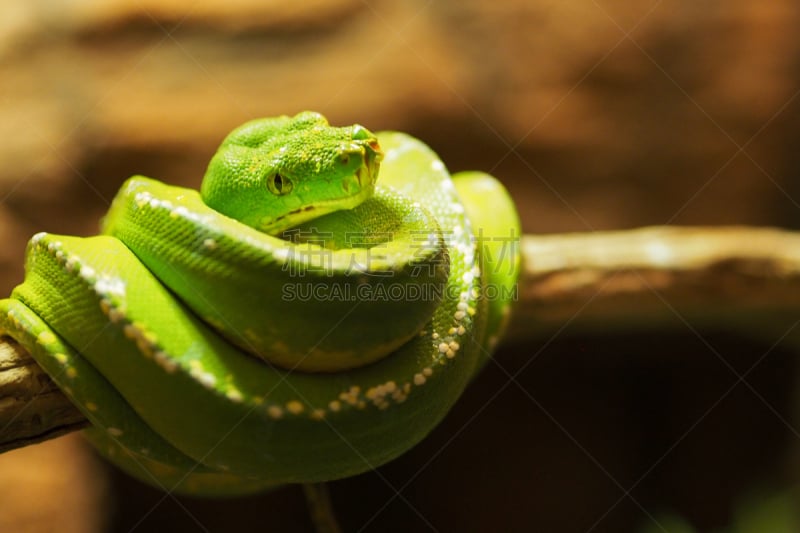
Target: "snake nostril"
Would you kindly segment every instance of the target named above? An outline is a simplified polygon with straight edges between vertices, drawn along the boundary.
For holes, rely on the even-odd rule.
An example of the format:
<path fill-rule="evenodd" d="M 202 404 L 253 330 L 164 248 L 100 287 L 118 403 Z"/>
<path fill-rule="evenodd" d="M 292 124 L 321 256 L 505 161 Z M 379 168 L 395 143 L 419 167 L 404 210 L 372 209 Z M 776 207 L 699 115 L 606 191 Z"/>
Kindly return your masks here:
<path fill-rule="evenodd" d="M 369 147 L 377 158 L 380 158 L 382 155 L 382 149 L 379 143 L 376 139 L 372 139 L 368 144 Z"/>

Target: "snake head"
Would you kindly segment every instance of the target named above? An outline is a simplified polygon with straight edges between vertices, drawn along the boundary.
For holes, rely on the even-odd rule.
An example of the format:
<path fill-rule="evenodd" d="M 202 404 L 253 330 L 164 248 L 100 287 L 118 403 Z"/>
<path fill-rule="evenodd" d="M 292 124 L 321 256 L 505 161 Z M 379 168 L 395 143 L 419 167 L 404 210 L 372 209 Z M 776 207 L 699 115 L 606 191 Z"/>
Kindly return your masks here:
<path fill-rule="evenodd" d="M 201 188 L 203 199 L 211 208 L 266 233 L 275 234 L 304 222 L 341 209 L 352 209 L 372 195 L 378 175 L 382 152 L 376 136 L 363 126 L 333 127 L 318 113 L 304 112 L 297 115 L 251 121 L 236 129 L 225 139 L 210 163 Z"/>

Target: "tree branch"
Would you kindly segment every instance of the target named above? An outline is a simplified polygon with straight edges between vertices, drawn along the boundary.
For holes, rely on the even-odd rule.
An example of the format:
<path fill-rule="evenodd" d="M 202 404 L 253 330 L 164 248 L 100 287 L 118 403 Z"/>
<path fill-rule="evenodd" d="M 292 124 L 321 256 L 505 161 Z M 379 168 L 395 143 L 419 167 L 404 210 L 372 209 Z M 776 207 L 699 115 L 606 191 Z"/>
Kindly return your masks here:
<path fill-rule="evenodd" d="M 619 331 L 690 326 L 696 329 L 715 328 L 762 340 L 773 340 L 776 332 L 782 333 L 800 317 L 800 233 L 776 228 L 732 227 L 675 227 L 657 226 L 621 231 L 536 236 L 526 235 L 520 241 L 524 267 L 519 284 L 519 300 L 505 341 L 512 342 L 549 337 L 568 323 L 580 332 Z"/>
<path fill-rule="evenodd" d="M 0 452 L 37 443 L 86 427 L 88 423 L 81 413 L 67 399 L 24 349 L 9 337 L 0 337 Z"/>
<path fill-rule="evenodd" d="M 785 340 L 800 349 L 795 327 L 800 316 L 800 232 L 768 228 L 736 227 L 653 227 L 634 230 L 523 237 L 519 246 L 524 266 L 519 285 L 519 299 L 505 341 L 511 343 L 543 341 L 568 325 L 580 331 L 629 331 L 635 328 L 657 328 L 680 327 L 729 329 L 734 334 L 772 342 L 790 332 Z M 46 440 L 86 426 L 87 422 L 24 351 L 12 340 L 6 337 L 0 339 L 0 452 Z"/>

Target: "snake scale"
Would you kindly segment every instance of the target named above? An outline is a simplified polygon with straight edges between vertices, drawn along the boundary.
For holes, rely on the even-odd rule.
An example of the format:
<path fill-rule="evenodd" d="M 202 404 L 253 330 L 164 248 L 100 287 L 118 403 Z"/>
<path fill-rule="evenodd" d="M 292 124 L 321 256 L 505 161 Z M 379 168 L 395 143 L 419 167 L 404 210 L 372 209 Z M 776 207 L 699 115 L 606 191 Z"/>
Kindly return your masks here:
<path fill-rule="evenodd" d="M 315 112 L 250 121 L 229 133 L 212 159 L 199 193 L 135 175 L 122 186 L 103 221 L 102 234 L 88 238 L 39 233 L 28 242 L 25 279 L 0 306 L 0 333 L 21 343 L 93 424 L 85 433 L 100 452 L 129 473 L 164 490 L 215 496 L 247 493 L 279 484 L 332 480 L 368 471 L 398 456 L 425 437 L 445 415 L 492 351 L 508 319 L 519 268 L 517 214 L 505 190 L 492 177 L 475 171 L 451 176 L 435 153 L 416 138 L 397 132 L 372 133 L 362 126 L 334 127 Z"/>

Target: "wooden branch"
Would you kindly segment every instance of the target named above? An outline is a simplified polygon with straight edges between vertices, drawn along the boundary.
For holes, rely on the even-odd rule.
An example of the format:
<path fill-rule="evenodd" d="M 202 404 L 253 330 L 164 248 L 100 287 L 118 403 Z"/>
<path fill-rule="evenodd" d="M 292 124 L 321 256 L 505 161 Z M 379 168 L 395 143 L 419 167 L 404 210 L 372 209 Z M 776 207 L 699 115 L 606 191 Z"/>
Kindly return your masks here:
<path fill-rule="evenodd" d="M 24 349 L 9 337 L 1 337 L 0 342 L 0 452 L 41 442 L 86 427 L 88 423 L 81 413 L 66 398 Z"/>
<path fill-rule="evenodd" d="M 693 329 L 724 328 L 737 335 L 750 336 L 772 343 L 800 321 L 800 232 L 766 228 L 735 227 L 725 228 L 693 228 L 653 227 L 623 231 L 540 236 L 524 235 L 520 247 L 524 265 L 514 317 L 505 340 L 510 343 L 546 341 L 569 324 L 571 331 L 628 331 L 634 328 L 688 327 Z M 0 452 L 27 445 L 85 427 L 87 422 L 21 348 L 9 338 L 0 338 Z M 797 331 L 785 338 L 800 350 Z"/>
<path fill-rule="evenodd" d="M 505 342 L 548 338 L 569 323 L 575 331 L 625 331 L 674 327 L 698 329 L 719 329 L 769 342 L 800 318 L 800 233 L 773 228 L 734 227 L 667 227 L 661 226 L 622 231 L 535 236 L 525 235 L 520 243 L 525 266 L 519 284 L 519 300 Z"/>

